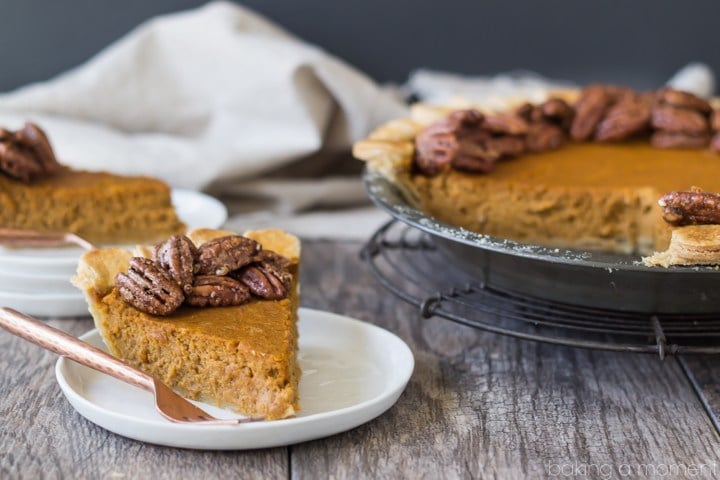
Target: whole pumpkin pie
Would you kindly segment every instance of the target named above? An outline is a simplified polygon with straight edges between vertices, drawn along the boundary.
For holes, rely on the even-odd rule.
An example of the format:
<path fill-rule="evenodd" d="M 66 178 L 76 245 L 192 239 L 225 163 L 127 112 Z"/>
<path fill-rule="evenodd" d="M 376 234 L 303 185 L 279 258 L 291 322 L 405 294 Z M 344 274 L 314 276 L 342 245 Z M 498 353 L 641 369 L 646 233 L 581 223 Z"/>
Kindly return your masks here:
<path fill-rule="evenodd" d="M 138 247 L 134 252 L 119 248 L 99 249 L 87 252 L 81 257 L 74 282 L 84 293 L 96 326 L 111 353 L 127 361 L 191 399 L 206 401 L 251 417 L 260 417 L 270 420 L 292 416 L 299 410 L 298 387 L 300 371 L 297 361 L 298 268 L 300 256 L 300 244 L 298 238 L 279 230 L 247 231 L 242 237 L 225 231 L 203 229 L 188 233 L 186 237 L 176 236 L 155 247 Z M 183 263 L 189 276 L 183 279 Z M 170 274 L 158 273 L 164 267 Z"/>
<path fill-rule="evenodd" d="M 673 229 L 680 227 L 657 201 L 669 191 L 687 196 L 694 185 L 711 192 L 720 192 L 720 135 L 713 133 L 720 129 L 720 114 L 707 102 L 685 92 L 667 89 L 646 94 L 619 87 L 594 85 L 578 91 L 550 92 L 544 102 L 530 103 L 520 97 L 493 102 L 494 108 L 465 104 L 460 107 L 440 107 L 417 104 L 411 111 L 411 117 L 384 124 L 354 146 L 354 156 L 368 163 L 368 168 L 392 179 L 413 206 L 447 223 L 492 236 L 546 246 L 645 255 L 667 247 Z"/>
<path fill-rule="evenodd" d="M 30 123 L 15 133 L 0 128 L 0 228 L 26 229 L 44 231 L 72 232 L 96 244 L 151 242 L 185 230 L 185 226 L 178 218 L 171 201 L 170 188 L 162 181 L 148 177 L 115 175 L 110 173 L 73 170 L 58 163 L 47 138 L 39 127 Z"/>

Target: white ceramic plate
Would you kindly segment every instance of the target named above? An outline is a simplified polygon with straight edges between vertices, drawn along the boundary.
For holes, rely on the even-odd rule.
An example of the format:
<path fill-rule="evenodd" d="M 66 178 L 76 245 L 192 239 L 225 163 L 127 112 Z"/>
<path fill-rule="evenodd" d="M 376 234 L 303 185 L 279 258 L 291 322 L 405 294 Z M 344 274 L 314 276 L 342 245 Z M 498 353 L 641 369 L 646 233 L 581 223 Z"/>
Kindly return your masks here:
<path fill-rule="evenodd" d="M 81 292 L 77 290 L 70 293 L 34 293 L 0 292 L 0 306 L 9 307 L 30 315 L 45 317 L 51 316 L 56 317 L 83 316 L 89 315 L 87 304 Z"/>
<path fill-rule="evenodd" d="M 0 271 L 0 292 L 9 293 L 18 292 L 22 293 L 35 292 L 46 294 L 56 294 L 60 293 L 71 294 L 75 294 L 79 293 L 78 289 L 71 284 L 69 276 L 64 274 L 26 274 L 19 270 L 7 272 Z"/>
<path fill-rule="evenodd" d="M 79 248 L 49 248 L 11 249 L 0 247 L 0 271 L 22 270 L 23 273 L 48 273 L 59 274 L 66 273 L 73 275 L 77 261 L 83 250 Z M 219 228 L 227 219 L 227 211 L 224 205 L 216 199 L 203 193 L 189 190 L 173 189 L 171 193 L 173 202 L 179 218 L 191 229 L 204 227 L 209 228 Z"/>
<path fill-rule="evenodd" d="M 301 413 L 295 418 L 230 426 L 210 426 L 179 424 L 167 421 L 154 410 L 152 395 L 61 357 L 56 364 L 56 377 L 61 389 L 71 404 L 82 416 L 104 428 L 123 436 L 155 444 L 184 448 L 222 450 L 254 449 L 286 445 L 328 436 L 354 428 L 380 415 L 394 404 L 406 386 L 414 367 L 413 355 L 407 345 L 392 333 L 367 323 L 331 313 L 308 309 L 299 309 L 299 360 L 303 373 L 300 384 Z M 199 406 L 218 418 L 239 418 L 232 412 L 196 402 Z M 94 345 L 104 349 L 99 332 L 92 330 L 80 338 Z"/>

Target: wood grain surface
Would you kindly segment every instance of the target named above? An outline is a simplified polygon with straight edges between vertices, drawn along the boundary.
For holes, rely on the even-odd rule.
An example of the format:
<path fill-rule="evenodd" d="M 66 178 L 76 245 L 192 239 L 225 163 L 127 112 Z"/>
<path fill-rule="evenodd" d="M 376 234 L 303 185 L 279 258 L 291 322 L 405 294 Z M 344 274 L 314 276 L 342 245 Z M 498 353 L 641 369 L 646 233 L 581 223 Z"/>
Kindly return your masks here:
<path fill-rule="evenodd" d="M 422 320 L 415 309 L 395 299 L 376 284 L 357 255 L 361 244 L 348 242 L 305 242 L 301 277 L 303 305 L 349 315 L 384 327 L 404 338 L 415 354 L 416 369 L 406 391 L 395 406 L 373 422 L 333 437 L 284 448 L 239 452 L 211 452 L 165 448 L 126 439 L 101 429 L 77 414 L 63 397 L 53 377 L 56 356 L 0 331 L 0 416 L 0 478 L 117 478 L 189 479 L 242 478 L 500 478 L 720 478 L 720 438 L 709 413 L 720 409 L 719 371 L 714 357 L 669 358 L 662 362 L 656 356 L 587 351 L 520 341 L 481 332 L 437 318 Z M 77 335 L 91 328 L 91 319 L 50 319 L 50 324 Z"/>

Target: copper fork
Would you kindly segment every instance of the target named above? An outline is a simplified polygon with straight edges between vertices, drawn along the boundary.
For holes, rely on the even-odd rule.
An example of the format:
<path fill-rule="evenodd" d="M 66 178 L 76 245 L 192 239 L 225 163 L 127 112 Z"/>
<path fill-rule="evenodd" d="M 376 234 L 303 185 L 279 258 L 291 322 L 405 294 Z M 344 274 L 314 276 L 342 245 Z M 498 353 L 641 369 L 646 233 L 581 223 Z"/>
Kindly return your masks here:
<path fill-rule="evenodd" d="M 68 232 L 42 232 L 33 230 L 4 228 L 0 228 L 0 245 L 4 245 L 12 248 L 35 247 L 48 247 L 61 246 L 69 244 L 75 244 L 87 250 L 95 249 L 94 245 L 76 234 Z"/>
<path fill-rule="evenodd" d="M 64 332 L 54 328 L 29 316 L 7 307 L 0 307 L 0 326 L 12 333 L 55 353 L 66 357 L 88 367 L 150 392 L 154 394 L 156 408 L 161 415 L 172 422 L 219 425 L 231 425 L 262 420 L 258 418 L 230 419 L 216 419 L 177 394 L 167 386 L 156 379 L 95 347 Z"/>

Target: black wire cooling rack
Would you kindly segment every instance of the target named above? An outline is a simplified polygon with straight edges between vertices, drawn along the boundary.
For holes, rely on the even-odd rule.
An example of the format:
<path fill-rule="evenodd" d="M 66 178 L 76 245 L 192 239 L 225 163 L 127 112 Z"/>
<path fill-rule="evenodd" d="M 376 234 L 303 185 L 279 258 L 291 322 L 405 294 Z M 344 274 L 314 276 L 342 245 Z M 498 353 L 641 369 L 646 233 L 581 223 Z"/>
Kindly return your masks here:
<path fill-rule="evenodd" d="M 675 354 L 720 354 L 720 315 L 702 314 L 662 314 L 627 312 L 568 304 L 531 297 L 495 287 L 477 280 L 453 265 L 433 244 L 429 235 L 397 221 L 391 221 L 379 229 L 363 248 L 361 255 L 380 284 L 399 298 L 416 307 L 423 318 L 438 316 L 463 325 L 522 339 L 583 348 L 642 353 L 657 353 L 661 358 Z"/>

